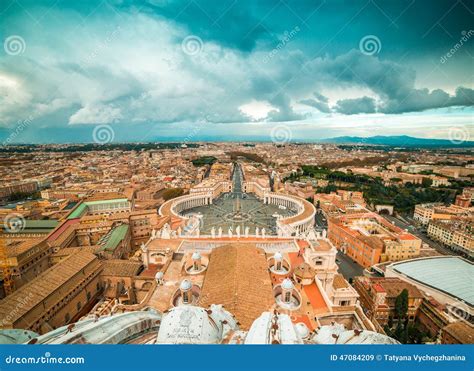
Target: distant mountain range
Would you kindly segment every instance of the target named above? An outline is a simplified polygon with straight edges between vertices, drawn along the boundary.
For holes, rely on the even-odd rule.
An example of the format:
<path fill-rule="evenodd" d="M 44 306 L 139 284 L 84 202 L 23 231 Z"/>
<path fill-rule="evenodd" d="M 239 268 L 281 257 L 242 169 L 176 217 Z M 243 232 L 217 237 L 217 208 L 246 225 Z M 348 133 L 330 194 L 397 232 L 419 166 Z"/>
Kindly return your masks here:
<path fill-rule="evenodd" d="M 365 144 L 370 145 L 379 145 L 401 147 L 474 147 L 474 141 L 466 141 L 460 142 L 443 139 L 433 139 L 419 138 L 403 135 L 401 136 L 379 136 L 365 137 L 345 136 L 323 139 L 320 141 L 324 143 L 347 144 L 357 144 L 361 145 Z"/>

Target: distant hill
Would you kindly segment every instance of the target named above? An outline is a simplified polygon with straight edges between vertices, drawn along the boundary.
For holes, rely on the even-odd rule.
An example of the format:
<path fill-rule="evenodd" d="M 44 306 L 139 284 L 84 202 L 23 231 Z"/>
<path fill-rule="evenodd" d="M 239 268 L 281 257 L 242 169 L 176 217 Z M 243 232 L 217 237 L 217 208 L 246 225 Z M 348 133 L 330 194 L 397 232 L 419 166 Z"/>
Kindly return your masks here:
<path fill-rule="evenodd" d="M 400 136 L 379 136 L 365 137 L 345 136 L 323 139 L 320 141 L 324 143 L 347 144 L 355 144 L 380 145 L 400 147 L 474 147 L 474 141 L 467 141 L 460 143 L 453 143 L 452 141 L 445 139 L 433 139 L 419 138 L 404 135 Z"/>

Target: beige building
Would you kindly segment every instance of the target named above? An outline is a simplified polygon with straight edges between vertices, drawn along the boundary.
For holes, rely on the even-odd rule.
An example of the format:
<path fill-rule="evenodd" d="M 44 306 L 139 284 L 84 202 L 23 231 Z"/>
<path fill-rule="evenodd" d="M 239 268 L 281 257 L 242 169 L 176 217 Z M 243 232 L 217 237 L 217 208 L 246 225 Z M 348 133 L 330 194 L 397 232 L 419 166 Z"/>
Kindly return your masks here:
<path fill-rule="evenodd" d="M 428 203 L 426 204 L 419 204 L 415 206 L 413 218 L 421 224 L 425 226 L 429 224 L 433 220 L 449 220 L 457 216 L 468 216 L 472 209 L 462 207 L 455 205 L 445 206 L 440 203 Z"/>
<path fill-rule="evenodd" d="M 433 239 L 441 242 L 452 249 L 469 257 L 474 257 L 474 229 L 472 223 L 457 221 L 431 221 L 428 227 L 428 235 Z"/>
<path fill-rule="evenodd" d="M 402 237 L 395 241 L 393 240 L 389 240 L 385 241 L 385 256 L 384 260 L 389 261 L 398 261 L 410 259 L 418 257 L 420 254 L 421 244 L 421 240 L 417 239 L 403 239 Z"/>
<path fill-rule="evenodd" d="M 10 268 L 13 285 L 13 290 L 17 289 L 32 280 L 50 267 L 49 262 L 49 258 L 54 250 L 49 246 L 43 238 L 9 238 L 5 239 L 7 256 L 7 263 Z M 5 296 L 3 288 L 3 275 L 0 270 L 0 298 Z"/>
<path fill-rule="evenodd" d="M 96 256 L 88 252 L 80 252 L 65 259 L 41 274 L 37 278 L 23 286 L 0 302 L 0 328 L 6 329 L 13 328 L 27 329 L 41 334 L 79 319 L 84 314 L 88 312 L 101 289 L 99 277 L 102 267 Z"/>

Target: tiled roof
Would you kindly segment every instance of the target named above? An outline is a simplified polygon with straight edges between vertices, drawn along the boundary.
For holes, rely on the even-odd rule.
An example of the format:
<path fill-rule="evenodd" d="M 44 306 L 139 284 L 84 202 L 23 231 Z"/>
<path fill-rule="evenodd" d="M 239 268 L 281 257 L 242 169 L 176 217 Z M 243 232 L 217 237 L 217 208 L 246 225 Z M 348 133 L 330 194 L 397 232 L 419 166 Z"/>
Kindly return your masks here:
<path fill-rule="evenodd" d="M 264 251 L 256 246 L 247 244 L 232 244 L 226 246 L 215 248 L 210 255 L 209 265 L 206 273 L 200 298 L 200 306 L 206 307 L 212 304 L 223 304 L 226 310 L 234 314 L 244 330 L 249 329 L 252 323 L 262 312 L 270 310 L 275 301 L 273 295 L 272 286 Z"/>
<path fill-rule="evenodd" d="M 83 246 L 73 247 L 61 248 L 61 249 L 52 255 L 55 257 L 63 257 L 78 253 L 78 252 L 85 251 L 92 253 L 94 253 L 101 247 L 96 245 L 92 245 L 90 246 Z"/>
<path fill-rule="evenodd" d="M 21 254 L 39 245 L 43 240 L 43 238 L 30 238 L 26 239 L 17 239 L 7 240 L 6 249 L 7 257 L 16 257 Z"/>
<path fill-rule="evenodd" d="M 70 256 L 47 270 L 5 298 L 0 303 L 0 318 L 8 318 L 9 322 L 13 323 L 27 313 L 33 308 L 38 305 L 50 295 L 64 285 L 68 280 L 79 272 L 88 265 L 95 260 L 99 263 L 95 255 L 88 252 L 80 252 Z"/>
<path fill-rule="evenodd" d="M 347 282 L 341 274 L 336 274 L 333 281 L 333 287 L 336 289 L 343 289 L 348 287 L 348 283 Z"/>
<path fill-rule="evenodd" d="M 466 322 L 458 321 L 453 323 L 449 324 L 442 329 L 462 344 L 474 344 L 474 327 Z"/>
<path fill-rule="evenodd" d="M 70 225 L 74 224 L 79 223 L 79 219 L 72 219 L 64 222 L 53 231 L 48 237 L 48 241 L 53 241 L 60 237 L 67 228 L 69 228 Z"/>
<path fill-rule="evenodd" d="M 123 199 L 127 200 L 127 196 L 123 193 L 113 192 L 108 192 L 104 193 L 98 192 L 90 196 L 85 200 L 86 202 L 87 203 L 99 201 L 118 201 L 119 199 Z"/>
<path fill-rule="evenodd" d="M 106 275 L 124 277 L 129 277 L 136 276 L 141 268 L 143 263 L 125 260 L 115 259 L 105 260 L 103 263 L 103 267 L 102 275 Z"/>

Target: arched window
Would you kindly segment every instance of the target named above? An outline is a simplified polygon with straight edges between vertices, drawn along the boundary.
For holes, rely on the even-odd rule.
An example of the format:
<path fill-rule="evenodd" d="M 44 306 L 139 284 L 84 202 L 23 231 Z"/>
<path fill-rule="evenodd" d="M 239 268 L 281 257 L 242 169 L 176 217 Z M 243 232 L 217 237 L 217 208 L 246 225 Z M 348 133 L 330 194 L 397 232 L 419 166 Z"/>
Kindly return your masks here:
<path fill-rule="evenodd" d="M 187 304 L 188 302 L 189 304 L 189 292 L 187 291 L 185 292 L 183 292 L 182 299 L 183 299 L 183 303 Z"/>

